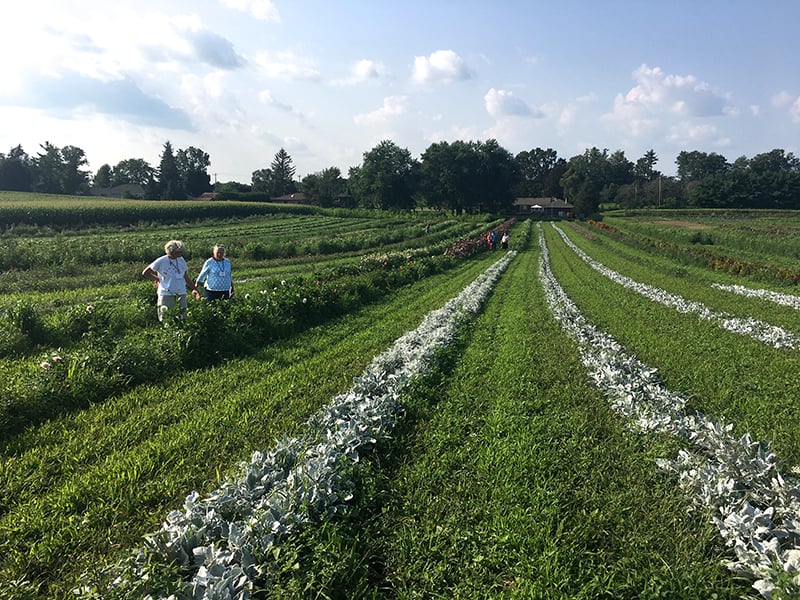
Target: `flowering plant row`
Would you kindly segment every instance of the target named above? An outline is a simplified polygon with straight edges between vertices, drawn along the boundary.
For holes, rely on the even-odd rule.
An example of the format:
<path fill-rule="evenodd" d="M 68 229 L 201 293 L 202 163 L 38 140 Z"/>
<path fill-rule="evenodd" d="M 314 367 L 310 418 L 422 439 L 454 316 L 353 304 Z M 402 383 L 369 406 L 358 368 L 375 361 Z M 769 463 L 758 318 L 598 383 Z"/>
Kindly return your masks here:
<path fill-rule="evenodd" d="M 445 254 L 450 256 L 467 257 L 490 248 L 486 238 L 487 235 L 493 232 L 498 234 L 498 239 L 502 232 L 507 230 L 516 222 L 516 218 L 511 218 L 497 226 L 472 238 L 463 238 L 458 240 L 452 244 L 445 250 Z"/>
<path fill-rule="evenodd" d="M 346 514 L 355 487 L 350 475 L 361 455 L 389 437 L 402 411 L 398 396 L 411 379 L 425 373 L 433 363 L 435 353 L 451 343 L 463 322 L 478 312 L 496 282 L 516 253 L 508 252 L 447 304 L 425 316 L 419 327 L 399 338 L 390 349 L 376 357 L 349 391 L 338 396 L 305 423 L 303 436 L 283 439 L 273 450 L 254 452 L 250 462 L 241 464 L 241 473 L 204 498 L 194 491 L 187 496 L 183 509 L 170 512 L 160 531 L 146 538 L 146 548 L 110 570 L 108 588 L 146 593 L 150 599 L 161 593 L 155 574 L 163 564 L 178 564 L 187 581 L 170 597 L 200 599 L 247 599 L 256 587 L 270 587 L 270 559 L 284 537 L 306 526 Z M 78 596 L 95 597 L 98 585 L 90 583 L 74 591 Z"/>
<path fill-rule="evenodd" d="M 617 283 L 651 300 L 672 308 L 682 313 L 695 313 L 702 319 L 714 322 L 725 329 L 739 334 L 748 336 L 776 348 L 795 349 L 800 343 L 797 337 L 781 328 L 753 318 L 738 318 L 725 313 L 715 311 L 700 302 L 689 300 L 656 287 L 637 282 L 603 265 L 590 257 L 573 243 L 559 227 L 553 225 L 569 248 L 573 250 L 580 258 L 595 270 Z"/>
<path fill-rule="evenodd" d="M 699 413 L 687 410 L 687 397 L 666 388 L 656 375 L 656 369 L 640 362 L 609 335 L 597 329 L 586 320 L 558 283 L 550 268 L 548 250 L 540 228 L 539 241 L 541 252 L 539 275 L 545 289 L 549 308 L 564 330 L 576 339 L 580 347 L 581 360 L 594 384 L 606 394 L 615 410 L 622 415 L 634 430 L 644 433 L 651 431 L 664 432 L 685 439 L 689 444 L 674 460 L 658 459 L 659 466 L 677 475 L 679 483 L 696 505 L 707 509 L 728 546 L 733 548 L 736 558 L 727 564 L 731 570 L 751 580 L 754 588 L 767 598 L 777 591 L 797 595 L 800 591 L 800 481 L 783 476 L 778 469 L 778 461 L 767 442 L 752 441 L 748 433 L 738 438 L 733 436 L 733 426 Z"/>

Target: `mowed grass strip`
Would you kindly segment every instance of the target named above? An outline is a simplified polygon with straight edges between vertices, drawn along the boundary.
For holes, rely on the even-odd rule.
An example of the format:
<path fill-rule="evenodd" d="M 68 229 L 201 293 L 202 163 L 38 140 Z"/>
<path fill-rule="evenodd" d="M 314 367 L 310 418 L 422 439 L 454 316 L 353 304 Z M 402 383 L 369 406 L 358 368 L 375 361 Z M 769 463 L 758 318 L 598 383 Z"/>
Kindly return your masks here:
<path fill-rule="evenodd" d="M 756 439 L 773 441 L 776 453 L 785 463 L 786 470 L 800 461 L 800 406 L 796 403 L 800 392 L 800 381 L 795 375 L 800 367 L 800 352 L 796 350 L 778 350 L 746 336 L 725 330 L 715 323 L 703 320 L 694 314 L 684 314 L 649 300 L 597 273 L 568 248 L 552 228 L 545 227 L 544 231 L 550 253 L 553 273 L 568 295 L 589 320 L 612 336 L 641 361 L 656 369 L 668 388 L 690 397 L 690 405 L 708 415 L 734 423 L 734 435 L 749 433 Z"/>
<path fill-rule="evenodd" d="M 142 534 L 155 531 L 168 511 L 179 507 L 190 490 L 211 491 L 220 479 L 255 450 L 272 448 L 276 439 L 297 430 L 307 417 L 333 396 L 347 390 L 371 359 L 406 331 L 417 326 L 423 315 L 453 297 L 498 257 L 485 256 L 400 290 L 382 302 L 265 349 L 260 355 L 196 373 L 176 372 L 168 384 L 137 388 L 126 395 L 77 414 L 50 422 L 24 437 L 28 450 L 3 459 L 3 489 L 15 491 L 14 499 L 0 522 L 0 581 L 16 581 L 20 585 L 7 587 L 8 598 L 69 598 L 80 573 L 114 559 L 115 551 L 140 544 Z"/>
<path fill-rule="evenodd" d="M 715 531 L 698 518 L 687 514 L 687 505 L 673 480 L 659 472 L 653 459 L 676 450 L 674 441 L 628 434 L 601 394 L 589 387 L 574 344 L 566 338 L 550 316 L 537 278 L 538 252 L 526 251 L 512 263 L 462 345 L 443 355 L 439 370 L 405 395 L 410 421 L 387 455 L 373 461 L 360 489 L 359 520 L 315 530 L 287 550 L 277 584 L 263 597 L 390 598 L 740 598 L 748 593 L 720 564 L 725 551 Z"/>

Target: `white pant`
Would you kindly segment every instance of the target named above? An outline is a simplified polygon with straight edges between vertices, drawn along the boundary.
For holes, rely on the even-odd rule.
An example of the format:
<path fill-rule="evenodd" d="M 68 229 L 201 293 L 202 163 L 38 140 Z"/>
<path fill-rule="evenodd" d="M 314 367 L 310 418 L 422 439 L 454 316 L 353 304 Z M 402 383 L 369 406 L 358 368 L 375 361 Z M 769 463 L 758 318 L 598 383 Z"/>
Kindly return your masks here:
<path fill-rule="evenodd" d="M 164 316 L 167 312 L 175 307 L 176 298 L 180 307 L 183 311 L 181 317 L 185 317 L 188 306 L 186 294 L 178 294 L 176 295 L 158 295 L 157 300 L 157 309 L 159 321 L 163 321 Z"/>

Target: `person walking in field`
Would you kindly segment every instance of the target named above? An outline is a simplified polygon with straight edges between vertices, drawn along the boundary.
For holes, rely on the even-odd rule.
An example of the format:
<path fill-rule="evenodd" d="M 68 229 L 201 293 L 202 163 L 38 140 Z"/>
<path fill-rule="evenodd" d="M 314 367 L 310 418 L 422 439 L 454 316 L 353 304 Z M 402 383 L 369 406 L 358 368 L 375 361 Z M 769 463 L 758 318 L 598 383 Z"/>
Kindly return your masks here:
<path fill-rule="evenodd" d="M 494 250 L 494 246 L 495 238 L 493 234 L 493 232 L 491 232 L 487 234 L 487 243 L 488 247 L 490 250 Z"/>
<path fill-rule="evenodd" d="M 507 231 L 504 231 L 501 240 L 501 245 L 503 249 L 508 249 L 509 243 L 509 235 Z"/>
<path fill-rule="evenodd" d="M 157 289 L 157 313 L 159 321 L 163 322 L 166 313 L 175 308 L 176 303 L 181 310 L 181 317 L 185 316 L 188 308 L 187 297 L 187 288 L 193 289 L 194 298 L 199 299 L 200 295 L 195 284 L 188 275 L 188 265 L 183 257 L 184 245 L 181 240 L 170 240 L 164 245 L 165 255 L 156 259 L 143 270 L 142 275 L 152 280 Z"/>
<path fill-rule="evenodd" d="M 210 302 L 220 299 L 229 299 L 233 296 L 234 290 L 232 278 L 232 268 L 230 260 L 225 257 L 225 247 L 222 245 L 215 245 L 212 250 L 212 257 L 206 260 L 197 278 L 195 285 L 195 290 L 203 283 L 203 292 L 206 300 Z"/>

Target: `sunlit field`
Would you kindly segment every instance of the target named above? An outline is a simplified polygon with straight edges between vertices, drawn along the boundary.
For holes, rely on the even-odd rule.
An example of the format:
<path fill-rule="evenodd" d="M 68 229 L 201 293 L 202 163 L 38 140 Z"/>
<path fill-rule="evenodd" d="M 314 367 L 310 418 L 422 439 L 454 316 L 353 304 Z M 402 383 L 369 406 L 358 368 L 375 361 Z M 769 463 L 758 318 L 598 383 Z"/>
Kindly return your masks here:
<path fill-rule="evenodd" d="M 266 204 L 71 200 L 0 194 L 0 286 L 0 372 L 3 381 L 0 414 L 0 598 L 55 598 L 788 598 L 800 595 L 799 432 L 800 250 L 796 249 L 800 215 L 792 213 L 683 212 L 615 213 L 593 223 L 458 216 L 426 211 L 411 213 L 349 212 Z M 192 277 L 217 243 L 225 243 L 236 286 L 234 299 L 211 304 L 190 299 L 188 313 L 157 322 L 154 287 L 139 274 L 171 238 L 183 240 Z M 509 249 L 488 250 L 484 239 L 489 231 L 510 231 Z"/>

